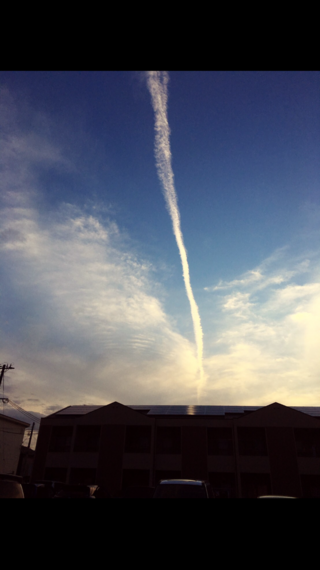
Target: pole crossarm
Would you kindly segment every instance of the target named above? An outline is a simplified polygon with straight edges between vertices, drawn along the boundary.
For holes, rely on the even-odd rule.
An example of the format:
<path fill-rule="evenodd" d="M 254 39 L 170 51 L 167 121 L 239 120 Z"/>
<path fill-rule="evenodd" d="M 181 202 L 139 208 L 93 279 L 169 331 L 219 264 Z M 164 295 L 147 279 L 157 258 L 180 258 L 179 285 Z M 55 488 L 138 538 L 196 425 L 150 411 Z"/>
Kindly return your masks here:
<path fill-rule="evenodd" d="M 11 370 L 15 368 L 11 365 L 13 364 L 1 364 L 0 367 L 1 372 L 0 377 L 0 387 L 4 376 L 4 374 L 7 370 Z"/>

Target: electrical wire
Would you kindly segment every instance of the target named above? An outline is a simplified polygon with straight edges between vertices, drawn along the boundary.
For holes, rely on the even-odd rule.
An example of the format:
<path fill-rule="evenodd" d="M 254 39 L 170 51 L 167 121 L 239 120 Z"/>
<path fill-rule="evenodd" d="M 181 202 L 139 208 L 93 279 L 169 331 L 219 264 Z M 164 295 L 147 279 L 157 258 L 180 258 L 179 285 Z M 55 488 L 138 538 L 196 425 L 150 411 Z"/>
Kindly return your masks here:
<path fill-rule="evenodd" d="M 41 419 L 28 412 L 15 403 L 10 399 L 8 399 L 8 401 L 12 406 L 13 407 L 19 411 L 27 417 L 28 417 L 28 419 L 39 424 L 40 424 Z"/>

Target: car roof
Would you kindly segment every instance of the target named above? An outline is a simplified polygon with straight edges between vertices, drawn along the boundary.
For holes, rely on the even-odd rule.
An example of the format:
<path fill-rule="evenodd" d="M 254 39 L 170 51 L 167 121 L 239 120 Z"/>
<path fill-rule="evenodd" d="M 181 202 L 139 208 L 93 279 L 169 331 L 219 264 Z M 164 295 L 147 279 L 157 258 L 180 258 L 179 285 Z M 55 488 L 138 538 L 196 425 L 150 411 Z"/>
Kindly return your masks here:
<path fill-rule="evenodd" d="M 276 495 L 263 495 L 258 497 L 259 499 L 272 498 L 288 499 L 297 498 L 292 496 Z"/>

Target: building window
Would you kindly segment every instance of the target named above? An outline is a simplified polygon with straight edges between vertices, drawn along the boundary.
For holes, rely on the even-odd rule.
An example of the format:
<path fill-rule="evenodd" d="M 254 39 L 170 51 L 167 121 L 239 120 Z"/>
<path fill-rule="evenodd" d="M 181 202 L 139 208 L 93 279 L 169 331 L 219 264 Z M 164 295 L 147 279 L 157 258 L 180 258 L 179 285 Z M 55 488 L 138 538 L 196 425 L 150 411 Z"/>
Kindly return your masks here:
<path fill-rule="evenodd" d="M 238 436 L 239 450 L 239 454 L 243 456 L 267 456 L 267 449 L 265 432 L 264 428 L 245 427 L 241 427 L 237 429 Z"/>
<path fill-rule="evenodd" d="M 320 457 L 320 429 L 315 428 L 313 429 L 302 428 L 294 430 L 297 452 L 298 457 Z"/>
<path fill-rule="evenodd" d="M 71 443 L 73 431 L 73 426 L 54 426 L 52 429 L 50 444 L 49 449 L 50 452 L 69 452 L 71 448 Z"/>
<path fill-rule="evenodd" d="M 155 484 L 159 484 L 161 480 L 170 479 L 181 479 L 181 471 L 175 470 L 157 470 L 155 474 Z"/>
<path fill-rule="evenodd" d="M 55 481 L 65 483 L 67 478 L 67 468 L 66 468 L 49 467 L 45 469 L 44 481 Z"/>
<path fill-rule="evenodd" d="M 227 473 L 221 472 L 209 472 L 209 481 L 213 490 L 213 494 L 215 498 L 232 498 L 236 497 L 235 474 L 228 472 Z"/>
<path fill-rule="evenodd" d="M 151 445 L 151 426 L 127 426 L 126 429 L 125 452 L 132 453 L 150 453 Z"/>
<path fill-rule="evenodd" d="M 124 469 L 123 472 L 122 485 L 122 489 L 124 490 L 131 487 L 149 487 L 150 472 L 149 470 L 135 469 Z"/>
<path fill-rule="evenodd" d="M 270 495 L 271 491 L 270 478 L 270 474 L 252 473 L 241 473 L 241 478 L 242 498 L 256 498 L 263 495 Z"/>
<path fill-rule="evenodd" d="M 208 454 L 218 456 L 228 456 L 233 455 L 233 445 L 232 428 L 208 428 Z"/>
<path fill-rule="evenodd" d="M 71 468 L 70 475 L 70 484 L 95 485 L 96 475 L 96 469 L 92 468 Z"/>
<path fill-rule="evenodd" d="M 181 454 L 181 428 L 177 427 L 157 427 L 156 444 L 156 453 L 161 454 Z"/>
<path fill-rule="evenodd" d="M 100 438 L 101 426 L 89 425 L 82 425 L 77 427 L 76 436 L 75 440 L 74 449 L 75 452 L 99 452 Z"/>

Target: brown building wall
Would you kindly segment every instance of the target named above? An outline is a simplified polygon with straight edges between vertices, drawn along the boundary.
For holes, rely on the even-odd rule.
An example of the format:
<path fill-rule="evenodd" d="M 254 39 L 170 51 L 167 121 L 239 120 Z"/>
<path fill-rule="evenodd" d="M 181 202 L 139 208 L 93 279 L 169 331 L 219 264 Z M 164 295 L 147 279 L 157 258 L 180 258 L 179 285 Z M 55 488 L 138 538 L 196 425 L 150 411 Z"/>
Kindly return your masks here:
<path fill-rule="evenodd" d="M 122 480 L 122 463 L 124 450 L 125 436 L 125 425 L 103 425 L 101 433 L 101 442 L 98 462 L 97 481 L 97 485 L 105 486 L 111 494 L 119 492 L 121 488 Z"/>
<path fill-rule="evenodd" d="M 308 493 L 316 493 L 313 489 L 318 480 L 320 472 L 320 457 L 297 457 L 294 428 L 320 428 L 319 420 L 281 405 L 275 404 L 233 420 L 192 417 L 148 417 L 117 403 L 115 403 L 82 416 L 73 417 L 51 416 L 42 421 L 37 447 L 33 475 L 33 479 L 43 479 L 46 467 L 53 470 L 64 469 L 70 476 L 70 468 L 90 468 L 95 474 L 95 483 L 105 487 L 113 494 L 118 493 L 124 484 L 132 485 L 135 480 L 141 485 L 148 480 L 153 485 L 157 478 L 176 477 L 195 479 L 212 479 L 218 487 L 223 486 L 225 481 L 232 481 L 235 496 L 252 496 L 263 487 L 270 486 L 271 493 L 298 496 L 304 493 L 300 475 L 305 476 Z M 74 452 L 76 426 L 80 425 L 101 425 L 100 453 Z M 208 455 L 208 428 L 233 427 L 233 454 L 229 456 L 218 455 Z M 130 426 L 151 426 L 151 443 L 149 452 L 126 449 L 126 432 Z M 170 454 L 159 450 L 156 454 L 157 427 L 179 427 L 181 431 L 181 447 Z M 63 453 L 59 451 L 48 453 L 52 426 L 67 425 L 74 427 L 70 451 Z M 252 428 L 257 434 L 263 430 L 266 436 L 267 454 L 243 453 L 248 450 L 239 444 L 238 437 L 243 427 L 248 433 Z"/>
<path fill-rule="evenodd" d="M 181 465 L 182 475 L 181 473 L 182 478 L 195 479 L 201 479 L 208 480 L 207 456 L 207 431 L 206 427 L 193 427 L 189 426 L 187 427 L 182 427 L 182 439 L 181 443 L 182 451 Z"/>
<path fill-rule="evenodd" d="M 269 455 L 272 493 L 274 494 L 294 496 L 298 497 L 301 496 L 301 488 L 293 429 L 290 427 L 268 427 L 266 430 L 267 442 Z"/>

